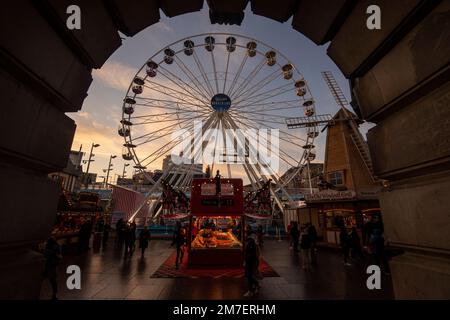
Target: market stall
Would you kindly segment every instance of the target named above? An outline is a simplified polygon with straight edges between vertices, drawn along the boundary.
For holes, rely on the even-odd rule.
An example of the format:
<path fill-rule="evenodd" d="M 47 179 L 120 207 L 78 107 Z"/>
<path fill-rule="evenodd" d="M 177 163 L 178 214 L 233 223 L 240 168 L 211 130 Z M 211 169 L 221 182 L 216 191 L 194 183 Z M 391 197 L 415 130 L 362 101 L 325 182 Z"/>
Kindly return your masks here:
<path fill-rule="evenodd" d="M 242 179 L 222 179 L 219 182 L 214 179 L 194 179 L 192 184 L 191 207 L 191 213 L 187 240 L 188 246 L 188 262 L 189 266 L 212 266 L 216 265 L 242 266 L 243 261 L 244 239 L 243 191 Z"/>

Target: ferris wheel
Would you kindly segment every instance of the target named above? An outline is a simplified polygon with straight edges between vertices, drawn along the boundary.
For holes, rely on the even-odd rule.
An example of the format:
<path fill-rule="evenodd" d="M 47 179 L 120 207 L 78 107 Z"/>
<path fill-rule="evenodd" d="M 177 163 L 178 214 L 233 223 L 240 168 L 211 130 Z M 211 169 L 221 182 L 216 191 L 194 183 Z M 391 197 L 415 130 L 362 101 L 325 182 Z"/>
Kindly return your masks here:
<path fill-rule="evenodd" d="M 170 163 L 157 178 L 152 172 L 162 167 L 162 162 L 176 147 L 182 157 L 189 153 L 193 159 L 198 156 L 192 149 L 183 149 L 181 140 L 172 138 L 176 132 L 192 131 L 194 121 L 201 121 L 202 144 L 196 151 L 201 152 L 207 148 L 205 141 L 214 141 L 213 147 L 209 144 L 209 150 L 213 152 L 213 162 L 209 163 L 211 171 L 220 170 L 224 177 L 241 177 L 256 190 L 270 179 L 275 186 L 272 191 L 275 202 L 282 210 L 282 199 L 291 199 L 286 189 L 289 182 L 315 158 L 314 140 L 318 135 L 318 128 L 313 124 L 298 130 L 287 130 L 285 118 L 298 116 L 311 117 L 315 115 L 315 104 L 305 79 L 292 62 L 277 50 L 258 40 L 235 34 L 213 33 L 196 35 L 176 41 L 158 51 L 149 58 L 134 76 L 123 101 L 122 114 L 118 134 L 124 138 L 122 159 L 135 162 L 134 168 L 142 172 L 156 189 L 162 180 L 168 181 L 173 187 L 182 189 L 190 186 L 199 164 L 194 162 L 177 165 Z M 251 133 L 264 129 L 271 132 L 277 130 L 279 164 L 276 171 L 258 157 L 255 161 L 246 161 L 249 153 L 259 154 L 254 143 L 244 143 L 244 161 L 235 162 L 228 159 L 236 159 L 235 149 L 229 150 L 226 139 L 230 134 L 234 144 L 238 141 L 236 131 Z M 258 143 L 270 143 L 267 135 L 258 135 Z M 181 173 L 175 179 L 173 172 Z"/>

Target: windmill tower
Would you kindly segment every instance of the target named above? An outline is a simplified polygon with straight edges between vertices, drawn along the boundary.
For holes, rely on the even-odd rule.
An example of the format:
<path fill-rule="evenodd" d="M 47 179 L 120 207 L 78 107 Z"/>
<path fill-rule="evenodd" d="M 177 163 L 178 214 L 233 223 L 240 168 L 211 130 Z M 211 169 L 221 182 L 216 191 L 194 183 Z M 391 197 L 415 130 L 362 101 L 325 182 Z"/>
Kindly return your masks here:
<path fill-rule="evenodd" d="M 330 71 L 323 71 L 322 75 L 335 100 L 337 104 L 340 108 L 340 112 L 343 116 L 339 120 L 344 121 L 348 124 L 349 131 L 349 135 L 353 144 L 356 148 L 361 159 L 368 172 L 373 183 L 382 182 L 375 176 L 369 151 L 367 144 L 359 130 L 358 125 L 363 122 L 359 119 L 352 113 L 348 110 L 349 104 L 333 75 Z M 335 115 L 334 120 L 338 120 L 337 117 Z"/>

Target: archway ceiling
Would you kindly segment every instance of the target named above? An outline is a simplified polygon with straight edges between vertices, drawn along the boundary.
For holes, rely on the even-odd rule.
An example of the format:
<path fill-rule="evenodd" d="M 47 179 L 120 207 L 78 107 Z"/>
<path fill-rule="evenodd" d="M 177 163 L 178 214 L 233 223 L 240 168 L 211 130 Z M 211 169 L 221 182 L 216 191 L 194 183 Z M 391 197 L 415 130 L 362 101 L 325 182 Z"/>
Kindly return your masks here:
<path fill-rule="evenodd" d="M 22 80 L 29 83 L 43 93 L 54 106 L 65 112 L 74 112 L 80 109 L 92 80 L 91 72 L 92 68 L 100 68 L 108 58 L 122 43 L 119 32 L 131 36 L 160 20 L 160 10 L 169 17 L 202 10 L 205 0 L 109 0 L 101 1 L 79 0 L 48 0 L 36 1 L 16 0 L 1 14 L 0 25 L 3 32 L 1 39 L 4 45 L 3 58 L 8 69 L 16 74 L 19 67 Z M 292 17 L 292 27 L 319 45 L 332 41 L 328 49 L 328 54 L 341 70 L 345 76 L 351 79 L 364 76 L 391 49 L 435 7 L 441 2 L 430 0 L 397 0 L 394 5 L 392 0 L 376 0 L 383 13 L 383 28 L 374 34 L 365 27 L 366 7 L 370 1 L 345 0 L 226 0 L 207 0 L 211 21 L 219 23 L 238 24 L 242 21 L 244 9 L 250 5 L 252 13 L 284 23 Z M 66 7 L 72 4 L 77 4 L 83 9 L 83 29 L 71 31 L 66 26 Z M 6 37 L 14 32 L 11 21 L 21 26 L 21 37 Z M 374 109 L 380 109 L 384 103 L 378 92 Z M 23 43 L 31 44 L 34 50 L 23 50 Z M 37 9 L 41 15 L 32 14 Z M 36 33 L 44 35 L 37 39 Z"/>

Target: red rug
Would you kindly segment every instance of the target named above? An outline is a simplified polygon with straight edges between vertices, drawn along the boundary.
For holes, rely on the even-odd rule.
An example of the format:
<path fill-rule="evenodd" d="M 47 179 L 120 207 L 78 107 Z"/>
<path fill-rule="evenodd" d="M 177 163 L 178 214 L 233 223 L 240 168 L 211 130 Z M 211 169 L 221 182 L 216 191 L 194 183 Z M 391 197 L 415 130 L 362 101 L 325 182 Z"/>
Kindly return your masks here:
<path fill-rule="evenodd" d="M 219 267 L 207 268 L 200 267 L 190 268 L 187 265 L 187 256 L 186 254 L 182 265 L 180 265 L 178 271 L 175 267 L 176 251 L 152 274 L 151 278 L 223 278 L 240 278 L 244 277 L 244 267 L 239 267 L 217 268 Z M 261 259 L 259 269 L 263 277 L 279 277 L 279 274 L 263 259 Z"/>

